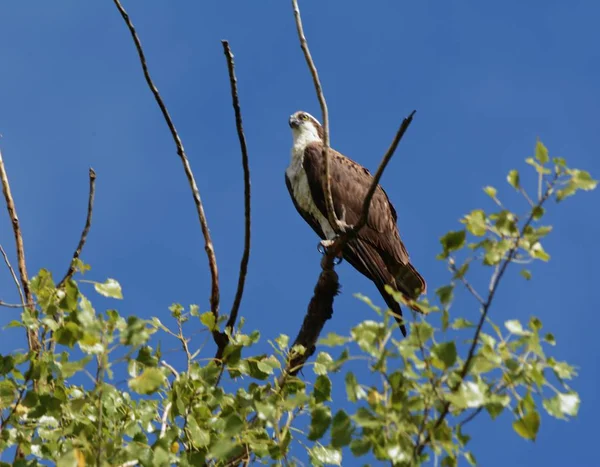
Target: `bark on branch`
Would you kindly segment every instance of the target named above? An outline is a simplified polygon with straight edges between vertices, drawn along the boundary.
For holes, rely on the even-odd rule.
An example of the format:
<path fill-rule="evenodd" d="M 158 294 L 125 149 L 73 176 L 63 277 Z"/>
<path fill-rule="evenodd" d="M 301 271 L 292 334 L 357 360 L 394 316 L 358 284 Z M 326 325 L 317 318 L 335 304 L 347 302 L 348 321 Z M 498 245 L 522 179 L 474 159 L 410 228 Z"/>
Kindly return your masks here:
<path fill-rule="evenodd" d="M 89 170 L 89 191 L 87 211 L 86 222 L 77 247 L 73 255 L 68 271 L 58 285 L 57 288 L 61 288 L 67 281 L 71 279 L 75 271 L 76 266 L 76 262 L 79 258 L 86 241 L 91 226 L 95 194 L 95 188 L 96 174 L 92 167 Z"/>
<path fill-rule="evenodd" d="M 142 69 L 147 85 L 151 91 L 169 129 L 177 149 L 177 153 L 180 158 L 191 189 L 203 235 L 205 242 L 205 249 L 208 259 L 209 267 L 211 275 L 211 295 L 210 300 L 211 310 L 215 317 L 215 322 L 218 318 L 220 296 L 218 271 L 216 257 L 209 229 L 208 224 L 198 187 L 180 137 L 161 96 L 149 73 L 146 58 L 139 37 L 129 16 L 119 0 L 113 0 L 127 27 L 131 35 L 137 51 Z M 217 330 L 213 332 L 213 338 L 218 347 L 222 345 L 223 335 Z"/>
<path fill-rule="evenodd" d="M 241 110 L 239 101 L 235 71 L 234 56 L 230 48 L 228 41 L 224 40 L 222 43 L 228 66 L 228 71 L 231 90 L 233 108 L 235 113 L 236 127 L 240 145 L 242 158 L 242 163 L 244 175 L 244 204 L 245 210 L 244 214 L 245 218 L 244 227 L 245 231 L 244 236 L 244 249 L 240 265 L 239 275 L 237 289 L 229 318 L 226 324 L 226 328 L 230 328 L 232 333 L 236 322 L 244 290 L 250 253 L 251 233 L 251 185 L 248 152 L 243 127 Z"/>
<path fill-rule="evenodd" d="M 26 266 L 24 245 L 21 228 L 16 209 L 1 151 L 0 152 L 0 179 L 2 183 L 2 188 L 8 213 L 11 220 L 12 228 L 15 240 L 18 267 L 22 289 L 26 305 L 31 312 L 35 314 L 35 307 L 32 293 L 30 289 L 28 275 Z M 29 349 L 35 352 L 39 351 L 38 330 L 27 329 L 27 334 Z"/>

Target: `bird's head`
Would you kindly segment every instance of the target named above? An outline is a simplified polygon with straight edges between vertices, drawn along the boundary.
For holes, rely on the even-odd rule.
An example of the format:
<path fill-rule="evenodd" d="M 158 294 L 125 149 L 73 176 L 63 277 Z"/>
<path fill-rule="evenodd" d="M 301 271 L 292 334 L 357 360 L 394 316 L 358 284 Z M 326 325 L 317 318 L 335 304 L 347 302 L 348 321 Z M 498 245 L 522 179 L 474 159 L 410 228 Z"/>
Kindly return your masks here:
<path fill-rule="evenodd" d="M 322 141 L 323 137 L 323 129 L 319 121 L 314 117 L 308 113 L 303 111 L 297 111 L 289 117 L 289 126 L 291 127 L 294 141 L 302 140 L 303 142 L 308 143 L 315 141 Z"/>

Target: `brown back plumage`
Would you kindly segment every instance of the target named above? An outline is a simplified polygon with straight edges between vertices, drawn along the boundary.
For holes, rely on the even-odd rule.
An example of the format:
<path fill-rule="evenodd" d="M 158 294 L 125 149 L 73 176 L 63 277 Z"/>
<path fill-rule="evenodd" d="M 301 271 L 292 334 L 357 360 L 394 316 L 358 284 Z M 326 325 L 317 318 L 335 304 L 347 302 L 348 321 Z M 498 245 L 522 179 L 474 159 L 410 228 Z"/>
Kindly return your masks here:
<path fill-rule="evenodd" d="M 397 226 L 397 214 L 385 191 L 378 186 L 371 203 L 366 224 L 359 232 L 356 238 L 349 243 L 343 253 L 345 259 L 364 275 L 373 280 L 388 304 L 396 313 L 401 314 L 399 306 L 390 306 L 390 296 L 384 290 L 385 283 L 391 285 L 411 300 L 415 300 L 426 291 L 426 282 L 410 262 L 409 254 L 400 238 Z M 334 150 L 330 149 L 330 166 L 332 177 L 332 195 L 334 202 L 334 208 L 338 217 L 345 215 L 345 222 L 350 225 L 356 224 L 360 216 L 364 199 L 373 179 L 369 171 L 365 168 Z M 303 166 L 308 179 L 313 201 L 322 214 L 326 217 L 326 210 L 321 180 L 323 166 L 322 153 L 322 143 L 314 142 L 307 145 L 304 154 Z"/>

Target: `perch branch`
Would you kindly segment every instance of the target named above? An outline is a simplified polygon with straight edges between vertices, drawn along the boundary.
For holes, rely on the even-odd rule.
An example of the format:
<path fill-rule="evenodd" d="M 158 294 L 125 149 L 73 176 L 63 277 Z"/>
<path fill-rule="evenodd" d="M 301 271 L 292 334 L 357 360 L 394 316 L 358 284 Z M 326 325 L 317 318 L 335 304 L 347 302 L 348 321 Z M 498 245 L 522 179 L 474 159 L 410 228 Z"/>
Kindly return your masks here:
<path fill-rule="evenodd" d="M 292 0 L 292 4 L 299 41 L 308 67 L 312 76 L 313 82 L 322 112 L 323 142 L 322 155 L 324 162 L 322 177 L 323 190 L 325 194 L 326 207 L 327 215 L 329 222 L 337 233 L 344 231 L 345 227 L 342 222 L 338 219 L 334 209 L 331 187 L 330 158 L 329 150 L 330 146 L 329 121 L 328 109 L 316 67 L 312 58 L 304 32 L 300 11 L 297 0 Z"/>
<path fill-rule="evenodd" d="M 25 300 L 21 286 L 14 270 L 5 251 L 0 244 L 0 252 L 2 255 L 5 263 L 12 277 L 18 291 L 20 297 L 21 303 L 21 307 L 25 308 Z M 8 306 L 7 304 L 3 304 L 3 306 Z M 0 156 L 1 159 L 1 153 Z"/>
<path fill-rule="evenodd" d="M 242 156 L 242 163 L 244 175 L 244 192 L 245 220 L 244 249 L 240 265 L 238 284 L 236 293 L 229 318 L 226 324 L 226 328 L 231 328 L 232 332 L 235 325 L 241 302 L 244 290 L 250 253 L 251 227 L 251 187 L 249 161 L 246 141 L 242 123 L 242 116 L 239 101 L 235 71 L 234 57 L 227 40 L 222 41 L 223 48 L 227 61 L 233 108 L 235 112 L 236 125 Z"/>
<path fill-rule="evenodd" d="M 91 226 L 95 193 L 95 187 L 96 175 L 94 170 L 90 167 L 89 172 L 89 192 L 87 212 L 86 222 L 77 247 L 73 255 L 71 263 L 67 272 L 56 288 L 61 288 L 67 281 L 71 279 L 75 271 L 76 266 L 76 262 L 79 258 L 86 241 Z"/>
<path fill-rule="evenodd" d="M 129 16 L 119 0 L 113 0 L 123 19 L 131 35 L 137 51 L 142 69 L 147 85 L 151 91 L 169 129 L 177 149 L 177 153 L 180 158 L 191 189 L 201 227 L 205 242 L 205 249 L 208 259 L 209 267 L 211 275 L 211 295 L 210 300 L 211 310 L 217 320 L 219 312 L 219 301 L 220 297 L 218 271 L 216 257 L 204 209 L 198 187 L 180 137 L 159 92 L 150 75 L 148 68 L 146 58 L 139 37 Z M 213 331 L 213 337 L 217 346 L 222 341 L 221 334 L 217 331 Z"/>
<path fill-rule="evenodd" d="M 32 293 L 30 289 L 28 275 L 26 267 L 24 244 L 20 225 L 6 170 L 0 150 L 0 178 L 2 182 L 3 192 L 9 216 L 11 220 L 12 228 L 15 240 L 18 263 L 18 268 L 20 276 L 24 300 L 27 306 L 32 313 L 36 312 Z M 38 335 L 37 330 L 27 329 L 28 344 L 31 351 L 37 352 L 39 348 Z"/>

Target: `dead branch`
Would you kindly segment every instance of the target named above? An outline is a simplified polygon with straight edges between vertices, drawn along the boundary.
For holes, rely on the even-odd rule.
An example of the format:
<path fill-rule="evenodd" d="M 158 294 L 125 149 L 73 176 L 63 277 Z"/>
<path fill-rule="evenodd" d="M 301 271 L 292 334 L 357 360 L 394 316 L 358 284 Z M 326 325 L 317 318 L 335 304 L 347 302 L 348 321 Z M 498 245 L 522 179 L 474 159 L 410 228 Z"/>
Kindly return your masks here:
<path fill-rule="evenodd" d="M 24 300 L 28 308 L 34 313 L 35 311 L 33 296 L 30 289 L 28 275 L 26 267 L 25 252 L 22 234 L 18 217 L 8 178 L 1 151 L 0 152 L 0 178 L 2 182 L 3 192 L 9 216 L 11 220 L 13 233 L 15 240 L 19 271 Z M 35 352 L 39 351 L 38 330 L 27 329 L 27 334 L 29 349 Z"/>
<path fill-rule="evenodd" d="M 397 147 L 411 123 L 416 110 L 413 110 L 408 117 L 404 118 L 390 146 L 383 157 L 363 202 L 361 215 L 358 222 L 352 227 L 356 234 L 366 223 L 368 219 L 368 214 L 370 207 L 371 201 L 378 186 L 380 180 L 388 164 L 395 152 Z"/>
<path fill-rule="evenodd" d="M 67 281 L 71 279 L 75 271 L 76 266 L 76 262 L 79 258 L 86 241 L 91 226 L 95 193 L 95 187 L 96 175 L 94 170 L 90 167 L 89 172 L 89 192 L 87 212 L 86 222 L 77 247 L 73 255 L 71 263 L 67 272 L 63 278 L 58 284 L 57 288 L 61 288 Z"/>
<path fill-rule="evenodd" d="M 180 137 L 159 92 L 150 75 L 148 68 L 146 58 L 139 37 L 129 16 L 119 0 L 113 0 L 123 19 L 131 35 L 137 51 L 146 82 L 154 97 L 156 102 L 160 109 L 174 141 L 177 149 L 177 153 L 180 158 L 191 189 L 201 227 L 205 242 L 205 249 L 208 259 L 209 267 L 211 275 L 211 295 L 210 300 L 211 310 L 217 320 L 219 313 L 219 303 L 220 297 L 218 271 L 216 257 L 209 229 L 207 220 L 198 187 Z M 213 337 L 218 347 L 222 341 L 222 335 L 218 330 L 213 332 Z"/>
<path fill-rule="evenodd" d="M 328 251 L 322 261 L 322 269 L 315 287 L 313 296 L 310 301 L 303 323 L 297 336 L 292 346 L 300 345 L 305 348 L 305 353 L 292 355 L 284 373 L 284 378 L 288 374 L 292 376 L 296 375 L 300 370 L 308 359 L 313 355 L 316 350 L 316 343 L 324 326 L 326 321 L 332 317 L 333 313 L 333 302 L 340 289 L 338 276 L 334 269 L 334 262 L 335 256 L 332 251 Z"/>
<path fill-rule="evenodd" d="M 0 244 L 0 252 L 2 255 L 5 263 L 12 277 L 18 291 L 20 297 L 21 303 L 20 307 L 25 308 L 26 304 L 22 289 L 18 279 L 13 268 L 5 251 Z M 3 304 L 3 306 L 10 306 L 7 304 Z M 1 153 L 0 158 L 1 160 Z"/>
<path fill-rule="evenodd" d="M 245 231 L 244 240 L 244 249 L 240 265 L 238 284 L 236 293 L 229 318 L 226 324 L 226 328 L 230 328 L 232 333 L 236 321 L 244 290 L 250 253 L 251 227 L 251 187 L 249 163 L 247 148 L 242 122 L 241 108 L 240 108 L 235 71 L 234 56 L 230 48 L 228 41 L 224 40 L 222 43 L 225 55 L 227 60 L 233 107 L 235 112 L 236 126 L 241 149 L 244 178 Z"/>
<path fill-rule="evenodd" d="M 322 112 L 323 144 L 322 155 L 324 162 L 322 177 L 323 190 L 325 195 L 326 207 L 328 220 L 336 233 L 344 231 L 346 227 L 340 221 L 335 213 L 331 189 L 330 158 L 329 151 L 330 145 L 329 122 L 328 110 L 318 73 L 310 52 L 303 28 L 300 11 L 297 0 L 292 0 L 292 4 L 299 41 L 308 67 L 311 73 L 316 92 Z"/>
<path fill-rule="evenodd" d="M 331 190 L 331 180 L 329 172 L 329 143 L 328 112 L 326 102 L 316 67 L 310 53 L 304 33 L 298 4 L 298 0 L 292 0 L 292 3 L 300 44 L 313 79 L 316 93 L 319 100 L 323 116 L 324 141 L 323 158 L 325 162 L 324 181 L 328 219 L 330 223 L 338 235 L 331 246 L 327 250 L 321 264 L 322 270 L 301 329 L 294 343 L 303 345 L 307 350 L 304 355 L 293 357 L 289 368 L 290 374 L 296 374 L 315 351 L 314 347 L 326 320 L 331 318 L 333 311 L 333 300 L 339 289 L 339 285 L 337 275 L 334 270 L 334 259 L 339 256 L 347 242 L 354 238 L 367 221 L 372 198 L 377 188 L 379 182 L 398 145 L 412 121 L 415 111 L 403 120 L 390 146 L 384 155 L 363 202 L 361 215 L 357 224 L 352 227 L 345 225 L 338 220 L 334 211 Z"/>

